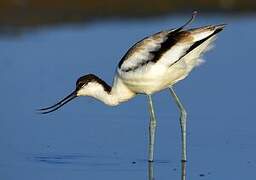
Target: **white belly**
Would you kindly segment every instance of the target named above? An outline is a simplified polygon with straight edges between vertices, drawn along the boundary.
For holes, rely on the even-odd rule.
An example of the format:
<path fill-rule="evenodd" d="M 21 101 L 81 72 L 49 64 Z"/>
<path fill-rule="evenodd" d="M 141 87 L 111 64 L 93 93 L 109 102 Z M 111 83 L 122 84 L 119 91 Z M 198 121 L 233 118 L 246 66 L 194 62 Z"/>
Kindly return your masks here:
<path fill-rule="evenodd" d="M 187 75 L 186 66 L 184 63 L 177 63 L 177 64 L 170 68 L 169 68 L 164 65 L 159 64 L 151 66 L 150 69 L 145 69 L 140 72 L 129 72 L 124 74 L 124 72 L 120 77 L 125 85 L 132 91 L 136 93 L 140 93 L 151 94 L 164 89 L 171 85 L 175 83 L 179 80 L 184 78 Z"/>

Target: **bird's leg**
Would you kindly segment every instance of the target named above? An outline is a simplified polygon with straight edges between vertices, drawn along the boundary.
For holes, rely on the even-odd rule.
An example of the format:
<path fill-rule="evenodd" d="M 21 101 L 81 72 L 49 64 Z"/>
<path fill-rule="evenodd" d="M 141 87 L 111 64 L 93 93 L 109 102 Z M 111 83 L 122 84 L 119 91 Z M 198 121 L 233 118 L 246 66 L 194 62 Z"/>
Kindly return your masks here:
<path fill-rule="evenodd" d="M 175 102 L 178 107 L 180 111 L 180 121 L 182 140 L 182 161 L 186 161 L 187 160 L 186 153 L 186 125 L 187 115 L 186 111 L 179 98 L 176 94 L 172 86 L 169 87 L 172 97 L 174 98 Z"/>
<path fill-rule="evenodd" d="M 155 137 L 156 125 L 156 119 L 155 115 L 154 110 L 152 99 L 152 96 L 150 95 L 148 95 L 148 104 L 150 116 L 149 131 L 149 149 L 148 160 L 149 162 L 153 162 L 154 148 Z"/>

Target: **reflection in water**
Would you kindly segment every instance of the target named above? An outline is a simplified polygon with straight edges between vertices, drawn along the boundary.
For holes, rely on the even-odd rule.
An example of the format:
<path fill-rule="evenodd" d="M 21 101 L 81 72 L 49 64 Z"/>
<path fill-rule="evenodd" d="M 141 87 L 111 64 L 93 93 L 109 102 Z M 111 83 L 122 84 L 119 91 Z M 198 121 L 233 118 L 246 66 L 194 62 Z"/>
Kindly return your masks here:
<path fill-rule="evenodd" d="M 154 162 L 148 162 L 148 180 L 155 180 L 154 175 Z M 186 180 L 186 161 L 181 161 L 181 180 Z"/>
<path fill-rule="evenodd" d="M 123 171 L 123 168 L 120 168 L 120 166 L 124 167 L 122 162 L 120 162 L 120 159 L 116 159 L 112 157 L 105 156 L 99 155 L 89 155 L 77 153 L 65 154 L 53 154 L 49 153 L 51 154 L 38 154 L 30 156 L 29 155 L 26 159 L 33 162 L 38 163 L 42 163 L 46 165 L 50 165 L 56 169 L 63 167 L 67 167 L 73 169 L 81 170 L 82 169 L 83 171 L 88 173 L 88 170 L 93 170 L 98 169 L 96 170 L 112 171 L 114 170 L 116 174 L 116 172 Z M 148 180 L 155 180 L 154 167 L 154 162 L 148 162 L 148 171 L 147 169 L 148 176 Z M 181 161 L 181 167 L 180 174 L 181 180 L 186 180 L 186 161 Z M 143 168 L 146 164 L 143 163 Z M 176 167 L 175 170 L 176 172 Z M 158 171 L 159 173 L 159 168 Z"/>
<path fill-rule="evenodd" d="M 155 179 L 154 176 L 154 162 L 148 162 L 148 180 L 154 180 Z"/>
<path fill-rule="evenodd" d="M 186 180 L 186 161 L 181 161 L 181 180 Z"/>

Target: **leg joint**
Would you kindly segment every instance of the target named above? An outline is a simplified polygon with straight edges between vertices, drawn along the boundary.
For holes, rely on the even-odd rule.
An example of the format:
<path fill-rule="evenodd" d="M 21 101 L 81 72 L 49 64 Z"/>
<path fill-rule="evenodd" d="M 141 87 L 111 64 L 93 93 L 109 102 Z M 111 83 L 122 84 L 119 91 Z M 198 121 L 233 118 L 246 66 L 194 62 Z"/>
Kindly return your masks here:
<path fill-rule="evenodd" d="M 157 124 L 156 121 L 150 121 L 149 125 L 151 129 L 152 126 L 152 128 L 156 128 Z"/>

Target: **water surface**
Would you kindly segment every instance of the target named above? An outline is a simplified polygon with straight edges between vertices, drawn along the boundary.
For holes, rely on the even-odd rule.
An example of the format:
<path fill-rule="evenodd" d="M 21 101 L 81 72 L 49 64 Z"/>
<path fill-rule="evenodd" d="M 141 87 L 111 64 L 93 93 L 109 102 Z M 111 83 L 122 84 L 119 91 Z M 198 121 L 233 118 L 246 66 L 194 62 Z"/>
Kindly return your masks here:
<path fill-rule="evenodd" d="M 56 112 L 48 115 L 38 115 L 34 109 L 44 106 L 51 105 L 74 89 L 76 78 L 88 73 L 95 73 L 111 84 L 117 63 L 129 47 L 143 37 L 163 29 L 180 26 L 187 18 L 185 17 L 167 17 L 136 21 L 107 21 L 90 24 L 70 25 L 40 29 L 15 36 L 0 38 L 0 79 L 1 83 L 0 106 L 0 178 L 5 180 L 24 179 L 77 179 L 139 179 L 147 179 L 147 149 L 148 117 L 146 97 L 139 96 L 132 100 L 117 107 L 108 107 L 101 103 L 85 97 L 78 99 Z M 256 25 L 255 17 L 232 18 L 228 17 L 199 17 L 192 26 L 222 23 L 228 23 L 227 28 L 219 36 L 216 42 L 216 47 L 204 56 L 206 63 L 194 70 L 188 78 L 177 84 L 175 88 L 186 107 L 189 115 L 188 124 L 188 150 L 187 179 L 230 179 L 237 180 L 255 177 L 256 159 L 255 127 L 256 123 L 254 113 L 256 104 L 255 97 L 255 70 L 256 62 L 254 57 L 256 36 L 254 36 Z M 156 180 L 180 179 L 180 132 L 178 119 L 179 114 L 167 90 L 154 95 L 158 124 L 155 153 L 154 175 Z"/>

